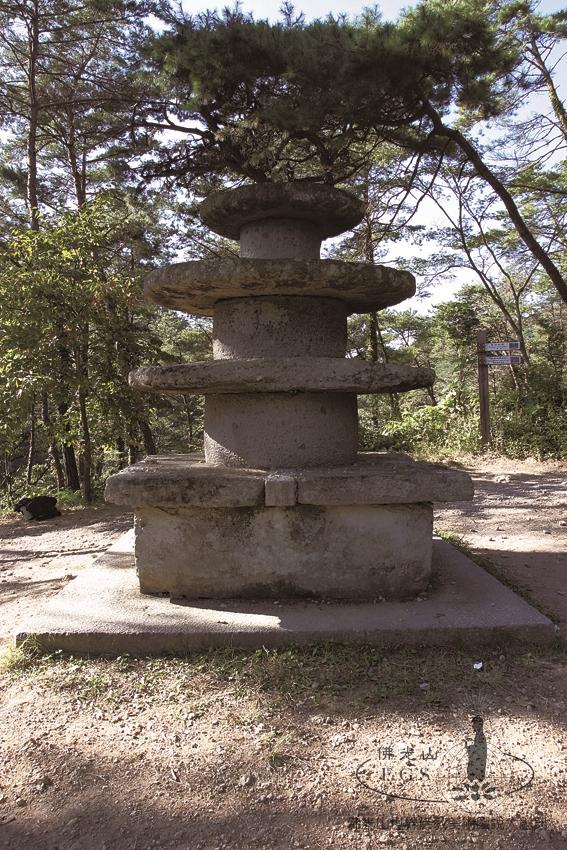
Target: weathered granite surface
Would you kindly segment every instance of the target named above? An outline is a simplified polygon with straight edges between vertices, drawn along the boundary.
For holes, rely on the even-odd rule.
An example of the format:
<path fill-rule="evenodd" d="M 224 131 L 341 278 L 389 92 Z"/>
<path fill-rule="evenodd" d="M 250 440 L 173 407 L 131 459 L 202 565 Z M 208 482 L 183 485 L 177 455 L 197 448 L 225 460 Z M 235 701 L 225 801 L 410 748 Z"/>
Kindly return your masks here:
<path fill-rule="evenodd" d="M 248 297 L 293 296 L 333 298 L 346 303 L 348 313 L 375 311 L 401 302 L 415 294 L 415 279 L 409 272 L 367 263 L 353 263 L 334 260 L 293 259 L 222 258 L 220 259 L 183 262 L 153 271 L 145 278 L 144 295 L 149 302 L 198 315 L 212 315 L 217 301 Z"/>
<path fill-rule="evenodd" d="M 288 507 L 210 508 L 173 507 L 169 508 L 145 507 L 136 510 L 135 525 L 136 540 L 135 553 L 141 591 L 145 593 L 169 593 L 172 597 L 199 598 L 260 598 L 315 597 L 356 600 L 412 597 L 428 585 L 431 567 L 432 527 L 432 506 L 424 504 L 409 505 L 320 507 L 300 505 Z"/>
<path fill-rule="evenodd" d="M 322 239 L 316 225 L 309 222 L 290 219 L 275 218 L 261 221 L 256 221 L 242 226 L 239 237 L 240 245 L 239 256 L 245 258 L 250 257 L 276 259 L 319 259 Z"/>
<path fill-rule="evenodd" d="M 274 468 L 285 466 L 306 467 L 350 463 L 355 461 L 358 445 L 358 424 L 356 394 L 342 392 L 255 393 L 211 394 L 206 397 L 204 424 L 204 439 L 205 457 L 208 463 L 233 467 Z"/>
<path fill-rule="evenodd" d="M 405 455 L 382 453 L 360 453 L 358 463 L 342 469 L 313 469 L 302 471 L 297 478 L 297 503 L 320 505 L 410 503 L 418 501 L 443 502 L 472 500 L 475 489 L 468 473 L 438 464 L 415 461 Z"/>
<path fill-rule="evenodd" d="M 292 296 L 237 298 L 220 301 L 215 306 L 213 325 L 213 359 L 255 359 L 258 364 L 261 358 L 302 357 L 307 356 L 345 358 L 347 342 L 347 305 L 339 299 Z"/>
<path fill-rule="evenodd" d="M 178 365 L 141 368 L 130 372 L 129 384 L 135 388 L 170 393 L 210 393 L 293 392 L 335 391 L 361 394 L 405 391 L 431 385 L 436 377 L 432 369 L 424 367 L 414 367 L 401 364 L 372 363 L 357 359 L 301 357 L 204 361 Z"/>
<path fill-rule="evenodd" d="M 366 211 L 366 204 L 350 193 L 321 184 L 304 182 L 288 183 L 268 183 L 245 186 L 211 193 L 201 206 L 200 213 L 203 223 L 219 235 L 238 240 L 243 226 L 255 222 L 271 219 L 288 219 L 310 223 L 315 226 L 320 239 L 336 236 L 360 223 Z"/>
<path fill-rule="evenodd" d="M 108 478 L 105 491 L 105 500 L 110 503 L 135 507 L 146 505 L 166 506 L 185 505 L 208 507 L 226 507 L 264 505 L 265 472 L 251 469 L 243 470 L 207 466 L 199 455 L 170 455 L 166 456 L 150 456 Z"/>
<path fill-rule="evenodd" d="M 202 455 L 152 456 L 110 477 L 107 482 L 105 495 L 106 501 L 134 508 L 144 506 L 245 507 L 263 505 L 290 506 L 296 504 L 334 505 L 401 504 L 470 500 L 473 496 L 473 483 L 467 473 L 438 464 L 416 461 L 401 453 L 361 453 L 354 464 L 342 467 L 264 471 L 266 470 L 226 468 L 205 464 Z"/>

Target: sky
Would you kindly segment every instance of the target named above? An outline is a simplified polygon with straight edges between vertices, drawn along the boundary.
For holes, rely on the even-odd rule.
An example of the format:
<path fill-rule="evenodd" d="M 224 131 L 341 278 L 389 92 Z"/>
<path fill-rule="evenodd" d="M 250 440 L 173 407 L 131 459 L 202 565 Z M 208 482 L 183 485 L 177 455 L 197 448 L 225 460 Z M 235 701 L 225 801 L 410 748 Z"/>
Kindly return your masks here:
<path fill-rule="evenodd" d="M 295 0 L 294 4 L 297 12 L 304 11 L 307 20 L 324 17 L 329 13 L 337 14 L 344 13 L 353 16 L 357 15 L 364 7 L 371 7 L 375 5 L 371 0 L 365 3 L 360 0 Z M 255 17 L 264 19 L 268 18 L 272 20 L 278 18 L 278 13 L 281 6 L 281 0 L 244 0 L 241 4 L 243 11 L 253 12 Z M 402 9 L 416 5 L 416 2 L 399 2 L 399 0 L 384 0 L 376 5 L 381 9 L 384 19 L 395 19 Z M 185 11 L 192 14 L 204 11 L 207 8 L 221 8 L 232 5 L 232 2 L 216 3 L 212 0 L 183 0 L 182 4 Z M 564 7 L 566 3 L 555 0 L 542 0 L 539 7 L 540 13 L 549 13 L 557 11 Z"/>

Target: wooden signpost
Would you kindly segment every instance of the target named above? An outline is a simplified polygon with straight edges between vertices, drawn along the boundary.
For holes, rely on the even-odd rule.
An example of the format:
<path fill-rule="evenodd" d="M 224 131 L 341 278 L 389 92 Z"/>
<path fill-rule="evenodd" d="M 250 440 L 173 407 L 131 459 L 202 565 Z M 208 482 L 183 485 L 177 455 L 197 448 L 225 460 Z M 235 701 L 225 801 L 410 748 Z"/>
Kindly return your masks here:
<path fill-rule="evenodd" d="M 490 409 L 489 402 L 489 387 L 488 370 L 490 366 L 501 365 L 519 365 L 523 362 L 521 353 L 510 354 L 505 352 L 520 351 L 520 342 L 516 340 L 487 343 L 487 332 L 482 330 L 477 333 L 478 375 L 480 406 L 480 427 L 482 444 L 488 445 L 491 441 Z M 503 352 L 501 354 L 487 356 L 485 352 Z"/>

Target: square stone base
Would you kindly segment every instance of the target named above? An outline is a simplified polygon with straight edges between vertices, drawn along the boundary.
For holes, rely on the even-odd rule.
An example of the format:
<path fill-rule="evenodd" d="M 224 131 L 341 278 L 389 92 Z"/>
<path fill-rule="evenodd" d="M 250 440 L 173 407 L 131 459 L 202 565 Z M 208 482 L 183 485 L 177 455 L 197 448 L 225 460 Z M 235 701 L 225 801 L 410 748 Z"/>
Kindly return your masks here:
<path fill-rule="evenodd" d="M 139 507 L 135 516 L 135 556 L 141 591 L 148 594 L 169 593 L 171 597 L 277 599 L 304 597 L 370 601 L 378 598 L 397 599 L 413 597 L 427 586 L 430 578 L 432 550 L 432 505 L 428 503 L 377 505 L 209 508 L 195 507 Z"/>

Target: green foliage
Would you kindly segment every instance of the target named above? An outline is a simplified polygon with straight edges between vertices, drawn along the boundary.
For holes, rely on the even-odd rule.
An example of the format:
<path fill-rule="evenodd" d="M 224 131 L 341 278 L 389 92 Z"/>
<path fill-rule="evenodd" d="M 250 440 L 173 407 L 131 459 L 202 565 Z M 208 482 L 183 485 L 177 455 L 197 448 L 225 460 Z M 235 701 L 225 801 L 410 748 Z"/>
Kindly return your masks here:
<path fill-rule="evenodd" d="M 504 386 L 493 396 L 493 437 L 494 449 L 512 457 L 563 458 L 567 456 L 566 406 L 565 391 L 565 385 L 558 387 L 546 372 L 536 365 L 527 372 L 526 383 L 520 398 L 514 388 Z"/>
<path fill-rule="evenodd" d="M 432 458 L 480 452 L 476 334 L 482 326 L 492 341 L 514 338 L 487 292 L 481 287 L 464 286 L 451 302 L 437 304 L 428 315 L 418 315 L 406 310 L 387 310 L 377 315 L 381 360 L 432 367 L 438 376 L 433 391 L 420 390 L 398 396 L 396 401 L 387 395 L 359 397 L 360 444 L 364 450 L 397 450 Z M 492 435 L 492 449 L 511 457 L 564 457 L 567 452 L 567 442 L 564 424 L 567 411 L 567 310 L 549 285 L 540 283 L 523 310 L 524 331 L 530 359 L 519 367 L 492 367 L 489 374 Z M 370 326 L 367 316 L 354 316 L 349 323 L 350 352 L 368 359 L 371 353 L 368 342 Z"/>
<path fill-rule="evenodd" d="M 128 372 L 139 365 L 155 362 L 172 362 L 204 354 L 210 344 L 203 326 L 145 307 L 141 301 L 140 266 L 132 268 L 132 257 L 145 233 L 144 215 L 117 197 L 101 195 L 78 212 L 66 212 L 53 222 L 42 220 L 39 231 L 16 227 L 0 250 L 0 402 L 5 412 L 0 423 L 0 450 L 9 461 L 7 503 L 16 496 L 38 494 L 58 485 L 53 479 L 54 469 L 46 455 L 49 445 L 67 444 L 76 448 L 83 471 L 88 460 L 93 481 L 86 496 L 89 500 L 97 496 L 99 481 L 135 458 L 140 450 L 150 451 L 152 420 L 156 419 L 156 436 L 169 451 L 187 449 L 187 421 L 191 445 L 198 439 L 202 408 L 186 409 L 190 402 L 170 402 L 132 390 L 128 384 Z M 35 424 L 34 451 L 42 465 L 36 480 L 25 478 L 24 463 L 32 420 Z"/>
<path fill-rule="evenodd" d="M 391 448 L 432 457 L 463 453 L 476 453 L 480 447 L 480 441 L 478 425 L 478 410 L 474 408 L 463 411 L 460 405 L 457 393 L 453 391 L 442 397 L 436 405 L 428 405 L 411 412 L 405 413 L 400 421 L 389 421 L 384 427 L 384 434 L 388 440 Z"/>
<path fill-rule="evenodd" d="M 382 21 L 378 13 L 367 10 L 356 20 L 329 17 L 306 24 L 302 17 L 291 19 L 289 12 L 278 22 L 256 21 L 238 8 L 193 16 L 167 17 L 171 28 L 156 38 L 150 47 L 163 89 L 160 105 L 166 98 L 184 138 L 161 150 L 157 171 L 188 185 L 199 175 L 243 176 L 256 181 L 308 178 L 337 182 L 355 174 L 368 158 L 368 149 L 392 140 L 417 140 L 430 104 L 442 113 L 453 106 L 467 114 L 485 118 L 500 113 L 513 86 L 518 86 L 512 75 L 522 59 L 517 39 L 499 24 L 498 4 L 484 0 L 456 0 L 448 6 L 440 0 L 427 0 L 402 13 L 397 24 Z"/>

